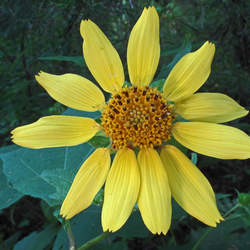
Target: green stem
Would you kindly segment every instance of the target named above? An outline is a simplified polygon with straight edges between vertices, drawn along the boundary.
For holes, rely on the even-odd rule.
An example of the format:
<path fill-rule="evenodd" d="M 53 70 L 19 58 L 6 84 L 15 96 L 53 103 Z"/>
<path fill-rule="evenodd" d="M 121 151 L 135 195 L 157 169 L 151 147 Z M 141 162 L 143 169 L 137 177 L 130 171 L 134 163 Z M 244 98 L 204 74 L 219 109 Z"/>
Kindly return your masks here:
<path fill-rule="evenodd" d="M 207 229 L 196 244 L 193 246 L 192 250 L 196 250 L 204 239 L 205 239 L 207 235 L 213 228 L 211 228 L 211 227 Z"/>
<path fill-rule="evenodd" d="M 69 241 L 69 250 L 75 250 L 76 248 L 76 246 L 73 233 L 71 228 L 70 223 L 67 219 L 64 224 L 64 228 L 67 234 Z"/>
<path fill-rule="evenodd" d="M 225 213 L 223 217 L 225 218 L 230 215 L 233 211 L 237 209 L 240 205 L 238 202 L 235 206 L 234 206 L 229 210 Z"/>
<path fill-rule="evenodd" d="M 100 241 L 106 238 L 109 234 L 108 232 L 103 232 L 103 233 L 99 235 L 91 240 L 90 240 L 82 245 L 82 246 L 77 249 L 79 250 L 84 250 L 96 244 Z"/>

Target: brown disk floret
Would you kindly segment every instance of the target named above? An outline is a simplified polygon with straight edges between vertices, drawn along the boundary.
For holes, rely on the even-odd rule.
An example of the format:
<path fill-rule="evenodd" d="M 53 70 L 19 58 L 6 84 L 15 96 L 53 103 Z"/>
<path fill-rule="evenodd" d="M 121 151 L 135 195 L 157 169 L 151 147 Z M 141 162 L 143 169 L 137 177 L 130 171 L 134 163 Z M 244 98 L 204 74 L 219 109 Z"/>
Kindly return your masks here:
<path fill-rule="evenodd" d="M 172 105 L 166 104 L 166 101 L 162 94 L 157 90 L 153 88 L 147 87 L 137 88 L 139 87 L 129 87 L 124 88 L 110 99 L 102 114 L 102 125 L 106 134 L 111 138 L 114 149 L 119 149 L 125 147 L 152 147 L 160 146 L 163 141 L 169 140 L 172 123 L 175 117 L 172 110 Z"/>

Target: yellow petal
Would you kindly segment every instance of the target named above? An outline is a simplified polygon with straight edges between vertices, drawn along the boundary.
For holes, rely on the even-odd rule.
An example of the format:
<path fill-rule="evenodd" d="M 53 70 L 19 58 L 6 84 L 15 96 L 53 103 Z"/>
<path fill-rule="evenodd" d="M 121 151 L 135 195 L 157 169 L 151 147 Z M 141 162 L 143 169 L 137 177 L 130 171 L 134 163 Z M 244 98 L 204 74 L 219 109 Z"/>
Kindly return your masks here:
<path fill-rule="evenodd" d="M 54 75 L 43 72 L 41 72 L 35 76 L 36 79 L 41 86 L 45 88 L 49 95 L 57 101 L 69 107 L 80 110 L 89 111 L 96 111 L 104 106 L 105 102 L 105 98 L 100 89 L 96 86 L 90 81 L 78 75 L 74 74 Z"/>
<path fill-rule="evenodd" d="M 78 117 L 68 116 L 54 115 L 41 118 L 37 121 L 31 124 L 18 127 L 11 131 L 12 135 L 12 139 L 14 143 L 24 147 L 32 148 L 37 149 L 43 148 L 56 147 L 71 146 L 80 144 L 85 142 L 92 138 L 100 129 L 100 126 L 93 120 L 89 118 Z"/>
<path fill-rule="evenodd" d="M 179 150 L 175 146 L 168 145 L 163 148 L 161 152 L 161 158 L 164 165 L 166 169 L 168 174 L 171 193 L 180 206 L 185 210 L 191 215 L 206 224 L 210 226 L 216 226 L 216 223 L 219 223 L 223 219 L 218 210 L 216 204 L 215 195 L 211 186 L 206 178 L 194 164 Z"/>
<path fill-rule="evenodd" d="M 159 29 L 159 18 L 156 10 L 154 7 L 144 8 L 144 9 L 140 17 L 131 32 L 129 39 L 127 53 L 127 57 L 128 69 L 131 83 L 139 87 L 146 86 L 152 81 L 158 65 L 160 54 Z"/>
<path fill-rule="evenodd" d="M 224 125 L 201 122 L 178 122 L 174 124 L 172 131 L 173 135 L 177 141 L 186 147 L 201 154 L 207 155 L 213 157 L 223 159 L 246 159 L 250 157 L 250 141 L 249 136 L 242 131 L 236 128 Z"/>
<path fill-rule="evenodd" d="M 95 196 L 100 189 L 104 183 L 110 167 L 110 154 L 108 149 L 104 148 L 98 148 L 82 165 L 79 170 L 75 177 L 73 182 L 63 203 L 60 211 L 60 215 L 61 215 L 67 219 L 69 219 L 83 210 L 90 206 Z"/>
<path fill-rule="evenodd" d="M 123 67 L 119 56 L 117 52 L 110 42 L 104 34 L 99 28 L 96 24 L 89 20 L 81 21 L 80 33 L 84 40 L 83 45 L 83 54 L 87 65 L 90 71 L 96 80 L 101 86 L 105 91 L 109 92 L 114 93 L 120 90 L 124 82 L 124 76 Z"/>
<path fill-rule="evenodd" d="M 248 111 L 246 110 L 231 98 L 226 95 L 218 93 L 197 93 L 188 98 L 183 101 L 179 102 L 175 105 L 175 111 L 187 120 L 194 121 L 198 121 L 220 123 L 227 122 L 244 116 L 248 114 Z"/>
<path fill-rule="evenodd" d="M 104 198 L 104 202 L 102 212 L 102 220 L 103 232 L 108 230 L 112 232 L 117 231 L 126 221 L 131 213 L 134 206 L 138 197 L 139 190 L 140 184 L 140 176 L 137 162 L 135 154 L 133 150 L 126 148 L 119 150 L 116 155 L 112 164 L 112 166 L 107 178 L 105 186 Z"/>
<path fill-rule="evenodd" d="M 163 89 L 165 97 L 170 101 L 177 102 L 189 97 L 196 91 L 200 88 L 207 79 L 211 71 L 211 64 L 214 56 L 215 50 L 215 45 L 209 42 L 205 42 L 203 46 L 194 52 L 188 54 L 182 57 L 178 63 L 174 67 L 167 78 Z"/>
<path fill-rule="evenodd" d="M 139 209 L 143 220 L 145 224 L 152 233 L 157 234 L 161 233 L 166 234 L 170 227 L 172 210 L 171 205 L 171 195 L 168 180 L 167 174 L 165 170 L 159 155 L 153 148 L 149 148 L 147 149 L 143 149 L 139 152 L 138 157 L 138 161 L 140 169 L 141 177 L 141 187 L 138 202 Z"/>

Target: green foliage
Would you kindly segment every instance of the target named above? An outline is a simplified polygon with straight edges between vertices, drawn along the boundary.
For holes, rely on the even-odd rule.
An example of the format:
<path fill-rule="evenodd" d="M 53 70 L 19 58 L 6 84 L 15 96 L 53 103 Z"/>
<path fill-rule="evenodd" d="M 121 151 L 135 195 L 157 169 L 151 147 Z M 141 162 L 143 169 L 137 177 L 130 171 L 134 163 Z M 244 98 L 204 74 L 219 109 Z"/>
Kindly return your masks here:
<path fill-rule="evenodd" d="M 66 56 L 50 56 L 48 57 L 40 57 L 37 59 L 48 61 L 46 60 L 51 61 L 66 61 L 75 63 L 77 65 L 82 67 L 85 66 L 85 62 L 83 61 L 83 57 L 81 56 L 70 57 Z"/>
<path fill-rule="evenodd" d="M 221 224 L 215 229 L 211 228 L 207 229 L 208 228 L 202 228 L 198 230 L 191 230 L 188 241 L 186 243 L 178 245 L 174 245 L 170 243 L 164 244 L 160 249 L 166 249 L 183 250 L 190 249 L 194 250 L 198 249 L 200 250 L 215 249 L 229 249 L 233 247 L 240 250 L 245 250 L 249 242 L 250 231 L 239 232 L 241 224 L 241 222 L 238 218 L 238 220 L 227 221 Z M 201 243 L 197 244 L 200 240 L 203 239 Z"/>
<path fill-rule="evenodd" d="M 92 206 L 82 213 L 78 215 L 71 220 L 72 229 L 75 239 L 76 244 L 79 248 L 83 244 L 102 233 L 101 223 L 101 207 L 92 205 Z M 124 241 L 133 237 L 144 238 L 148 236 L 149 232 L 144 225 L 138 211 L 133 212 L 129 219 L 126 223 L 118 232 L 108 235 L 107 239 L 102 241 L 96 245 L 90 248 L 94 250 L 99 249 L 107 250 L 111 248 L 112 249 L 119 249 L 121 238 L 125 239 Z M 53 248 L 53 250 L 65 249 L 69 249 L 67 236 L 63 228 L 61 228 L 55 241 Z M 125 247 L 126 247 L 126 244 L 121 244 Z"/>
<path fill-rule="evenodd" d="M 60 205 L 64 198 L 73 180 L 73 178 L 83 161 L 92 149 L 87 143 L 82 145 L 73 147 L 68 147 L 53 149 L 47 149 L 35 150 L 23 148 L 19 148 L 14 151 L 0 155 L 3 161 L 3 171 L 6 176 L 14 188 L 23 194 L 43 199 L 50 205 L 53 206 Z"/>
<path fill-rule="evenodd" d="M 38 250 L 49 249 L 51 245 L 52 240 L 54 239 L 57 234 L 59 229 L 59 225 L 55 224 L 48 224 L 43 230 L 39 232 L 34 232 L 24 238 L 16 244 L 13 250 L 28 250 L 26 249 L 33 250 Z"/>
<path fill-rule="evenodd" d="M 18 192 L 18 191 L 11 187 L 12 186 L 8 183 L 7 179 L 2 170 L 2 166 L 0 166 L 0 209 L 3 209 L 8 207 L 14 203 L 18 200 L 23 196 L 23 194 Z"/>
<path fill-rule="evenodd" d="M 161 92 L 163 92 L 163 86 L 165 82 L 165 79 L 162 79 L 155 81 L 150 84 L 151 87 L 155 88 Z"/>
<path fill-rule="evenodd" d="M 2 164 L 3 166 L 1 159 L 0 160 L 0 210 L 10 206 L 11 205 L 21 198 L 24 195 L 12 187 L 12 186 L 8 181 L 8 180 L 4 174 L 2 168 Z M 16 149 L 18 147 L 14 146 L 8 146 L 10 147 L 1 148 L 0 150 L 0 154 L 10 152 Z"/>
<path fill-rule="evenodd" d="M 250 194 L 246 193 L 240 193 L 238 196 L 238 202 L 243 206 L 250 206 Z"/>
<path fill-rule="evenodd" d="M 166 78 L 170 72 L 173 68 L 176 63 L 186 54 L 190 52 L 192 48 L 191 44 L 189 40 L 185 40 L 181 46 L 181 47 L 176 50 L 177 49 L 173 49 L 168 52 L 168 53 L 172 54 L 170 53 L 176 52 L 176 54 L 172 61 L 167 65 L 163 65 L 163 68 L 162 66 L 161 70 L 157 76 L 157 78 Z M 161 91 L 162 91 L 162 89 L 158 89 Z M 163 82 L 162 84 L 164 84 Z M 163 88 L 163 85 L 162 86 Z"/>
<path fill-rule="evenodd" d="M 90 140 L 89 141 L 88 143 L 95 148 L 104 147 L 106 147 L 110 145 L 110 139 L 108 137 L 102 136 L 97 136 L 99 135 L 95 136 Z"/>

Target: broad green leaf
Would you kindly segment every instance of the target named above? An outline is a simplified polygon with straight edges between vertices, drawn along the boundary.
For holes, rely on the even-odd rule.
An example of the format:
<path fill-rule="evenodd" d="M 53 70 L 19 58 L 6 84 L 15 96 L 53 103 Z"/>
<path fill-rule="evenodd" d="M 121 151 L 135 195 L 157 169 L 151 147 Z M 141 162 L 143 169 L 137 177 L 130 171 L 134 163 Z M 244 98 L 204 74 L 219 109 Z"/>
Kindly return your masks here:
<path fill-rule="evenodd" d="M 188 216 L 189 216 L 182 208 L 173 198 L 172 201 L 172 219 L 174 223 L 179 223 L 177 222 L 184 218 Z"/>
<path fill-rule="evenodd" d="M 76 173 L 84 160 L 92 150 L 92 147 L 86 143 L 82 145 L 71 147 L 53 148 L 36 150 L 18 147 L 20 148 L 16 150 L 5 154 L 0 154 L 0 157 L 3 161 L 3 171 L 6 176 L 15 189 L 24 194 L 43 199 L 51 206 L 60 205 L 65 197 L 66 193 L 70 186 Z"/>
<path fill-rule="evenodd" d="M 38 59 L 42 60 L 63 61 L 69 61 L 74 63 L 81 67 L 85 66 L 85 63 L 82 56 L 71 56 L 73 57 L 67 56 L 50 56 L 46 57 L 39 57 Z"/>
<path fill-rule="evenodd" d="M 122 228 L 115 233 L 113 234 L 119 237 L 125 238 L 127 239 L 135 237 L 141 238 L 145 238 L 151 234 L 144 224 L 140 215 L 139 210 L 135 210 L 137 211 L 132 212 L 128 220 Z"/>
<path fill-rule="evenodd" d="M 24 148 L 16 146 L 11 146 L 11 150 L 4 150 L 0 151 L 0 157 L 3 161 L 3 171 L 11 185 L 20 193 L 43 199 L 45 201 L 51 206 L 56 206 L 61 204 L 65 197 L 75 175 L 83 162 L 93 149 L 89 144 L 86 143 L 81 145 L 70 147 L 53 148 L 36 150 Z M 67 109 L 62 115 L 81 116 L 89 117 L 96 119 L 100 116 L 100 112 L 89 112 L 79 111 L 71 109 Z M 2 196 L 7 202 L 6 196 Z"/>
<path fill-rule="evenodd" d="M 19 192 L 11 186 L 2 170 L 2 161 L 0 158 L 0 210 L 8 207 L 23 197 L 23 194 Z M 14 146 L 7 146 L 0 149 L 0 153 L 6 152 L 10 152 L 16 149 L 17 147 L 13 145 Z"/>
<path fill-rule="evenodd" d="M 40 250 L 49 249 L 50 244 L 51 246 L 52 241 L 55 237 L 59 229 L 60 228 L 58 224 L 49 224 L 48 226 L 44 228 L 41 232 L 34 232 L 24 238 L 15 245 L 14 250 Z"/>
<path fill-rule="evenodd" d="M 93 205 L 87 209 L 76 216 L 70 221 L 73 233 L 74 234 L 77 247 L 78 247 L 102 233 L 101 220 L 101 207 Z M 107 239 L 104 240 L 95 246 L 90 248 L 92 250 L 96 250 L 103 249 L 101 250 L 119 249 L 118 245 L 114 244 L 118 238 L 123 238 L 128 239 L 134 237 L 138 237 L 143 238 L 147 237 L 150 233 L 144 224 L 142 220 L 138 210 L 132 213 L 130 217 L 123 227 L 118 231 L 109 235 Z M 54 243 L 53 250 L 67 250 L 69 246 L 67 236 L 63 228 L 61 228 Z M 124 248 L 120 249 L 125 249 L 124 242 L 119 244 Z"/>
<path fill-rule="evenodd" d="M 0 162 L 0 210 L 8 207 L 23 197 L 23 194 L 14 189 L 8 182 L 7 179 L 2 170 L 2 162 Z"/>
<path fill-rule="evenodd" d="M 63 111 L 62 115 L 74 116 L 87 117 L 95 119 L 99 118 L 101 115 L 102 114 L 98 111 L 94 112 L 89 112 L 76 110 L 74 109 L 68 108 L 64 113 Z"/>
<path fill-rule="evenodd" d="M 73 178 L 76 174 L 76 169 L 74 168 L 63 169 L 61 168 L 57 168 L 55 169 L 47 169 L 43 171 L 40 175 L 42 179 L 46 181 L 55 188 L 56 192 L 49 194 L 48 193 L 48 198 L 54 200 L 62 202 L 66 196 L 69 189 L 72 183 L 73 179 Z M 69 154 L 68 159 L 69 162 L 71 157 L 71 156 Z M 67 154 L 66 151 L 65 154 Z"/>
<path fill-rule="evenodd" d="M 101 224 L 101 215 L 100 217 L 101 211 L 101 207 L 100 207 L 93 205 L 87 209 L 70 220 L 72 231 L 74 235 L 77 247 L 79 247 L 84 243 L 102 233 Z M 53 250 L 65 250 L 69 249 L 69 244 L 67 236 L 65 231 L 64 228 L 61 228 L 58 234 L 53 247 Z"/>

